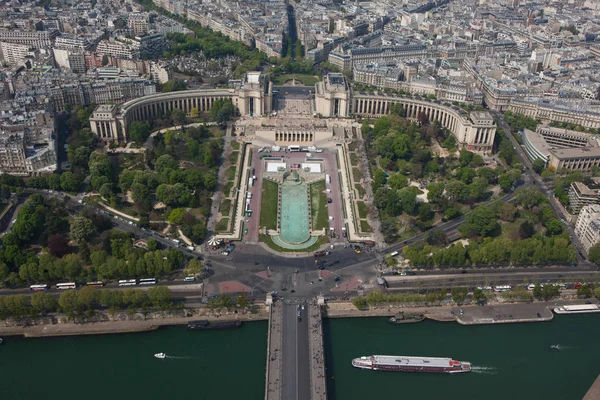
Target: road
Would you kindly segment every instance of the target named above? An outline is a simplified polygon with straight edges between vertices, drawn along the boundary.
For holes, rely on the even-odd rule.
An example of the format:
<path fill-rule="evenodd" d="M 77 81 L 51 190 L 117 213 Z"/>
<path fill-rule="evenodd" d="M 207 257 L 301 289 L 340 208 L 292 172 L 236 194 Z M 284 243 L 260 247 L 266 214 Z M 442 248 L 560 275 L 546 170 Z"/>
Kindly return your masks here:
<path fill-rule="evenodd" d="M 299 309 L 300 303 L 285 302 L 283 305 L 283 317 L 282 368 L 282 399 L 297 400 L 310 400 L 310 380 L 308 336 L 308 317 L 305 310 Z M 297 316 L 298 310 L 301 314 L 300 320 Z"/>

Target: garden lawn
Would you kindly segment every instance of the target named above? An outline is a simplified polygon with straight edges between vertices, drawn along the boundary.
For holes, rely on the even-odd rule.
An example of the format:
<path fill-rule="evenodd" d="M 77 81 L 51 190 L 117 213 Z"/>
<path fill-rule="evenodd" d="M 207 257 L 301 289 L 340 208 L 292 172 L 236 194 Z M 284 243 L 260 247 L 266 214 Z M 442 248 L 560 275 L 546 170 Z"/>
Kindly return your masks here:
<path fill-rule="evenodd" d="M 230 212 L 231 204 L 231 200 L 227 199 L 220 204 L 219 213 L 220 211 L 221 215 L 226 217 L 229 216 Z"/>
<path fill-rule="evenodd" d="M 226 232 L 228 228 L 228 226 L 229 218 L 223 218 L 216 224 L 215 231 L 218 232 Z"/>
<path fill-rule="evenodd" d="M 358 210 L 359 218 L 367 218 L 368 210 L 367 205 L 362 201 L 357 201 L 357 206 Z"/>
<path fill-rule="evenodd" d="M 284 85 L 288 81 L 295 79 L 300 81 L 306 86 L 314 86 L 318 81 L 319 83 L 319 78 L 315 76 L 311 75 L 301 74 L 284 74 L 276 77 L 275 80 L 275 85 Z"/>
<path fill-rule="evenodd" d="M 327 204 L 327 198 L 325 181 L 323 180 L 314 183 L 310 185 L 311 211 L 311 215 L 313 223 L 313 230 L 320 230 L 329 226 Z"/>
<path fill-rule="evenodd" d="M 259 227 L 265 227 L 268 229 L 277 229 L 278 190 L 279 192 L 278 184 L 264 179 L 262 189 L 262 196 Z"/>

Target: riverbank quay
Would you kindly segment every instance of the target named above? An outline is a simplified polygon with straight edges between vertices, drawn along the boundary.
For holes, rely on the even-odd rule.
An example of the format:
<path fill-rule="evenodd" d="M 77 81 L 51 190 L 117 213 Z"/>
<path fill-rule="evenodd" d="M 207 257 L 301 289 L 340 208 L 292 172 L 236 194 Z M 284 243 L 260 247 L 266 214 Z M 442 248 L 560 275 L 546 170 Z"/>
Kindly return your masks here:
<path fill-rule="evenodd" d="M 186 325 L 189 321 L 201 319 L 212 321 L 240 321 L 247 322 L 268 320 L 268 313 L 262 310 L 257 313 L 232 313 L 214 314 L 196 313 L 184 316 L 157 316 L 153 318 L 141 315 L 126 316 L 129 319 L 110 320 L 108 315 L 101 314 L 105 319 L 99 318 L 95 321 L 78 323 L 67 320 L 66 316 L 58 316 L 54 318 L 45 318 L 41 321 L 30 321 L 25 325 L 16 325 L 8 326 L 5 320 L 4 326 L 0 326 L 0 337 L 21 336 L 28 338 L 43 337 L 91 335 L 146 332 L 158 329 L 163 326 Z M 51 320 L 56 323 L 42 322 Z"/>
<path fill-rule="evenodd" d="M 448 305 L 425 307 L 421 306 L 409 307 L 405 305 L 389 305 L 374 307 L 364 310 L 357 309 L 351 302 L 328 302 L 326 307 L 324 317 L 329 318 L 378 317 L 390 317 L 403 312 L 409 312 L 415 314 L 424 314 L 427 319 L 443 322 L 457 322 L 462 325 L 475 325 L 509 323 L 536 322 L 544 322 L 551 321 L 554 317 L 552 309 L 558 305 L 565 305 L 580 304 L 585 301 L 580 300 L 563 300 L 543 302 L 517 303 L 495 303 L 481 306 L 473 305 L 452 306 Z"/>
<path fill-rule="evenodd" d="M 593 384 L 588 391 L 583 399 L 584 400 L 596 400 L 600 399 L 600 374 L 596 379 Z"/>

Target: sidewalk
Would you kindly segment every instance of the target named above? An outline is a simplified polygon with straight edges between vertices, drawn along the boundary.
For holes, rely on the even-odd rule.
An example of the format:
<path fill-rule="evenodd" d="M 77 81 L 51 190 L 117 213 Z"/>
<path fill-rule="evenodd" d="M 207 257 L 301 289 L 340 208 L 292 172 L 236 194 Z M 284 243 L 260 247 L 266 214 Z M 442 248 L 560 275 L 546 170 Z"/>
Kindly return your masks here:
<path fill-rule="evenodd" d="M 266 368 L 265 400 L 281 400 L 281 374 L 282 368 L 281 361 L 281 353 L 283 325 L 283 311 L 281 302 L 276 302 L 271 305 L 269 326 L 268 335 L 268 342 Z"/>
<path fill-rule="evenodd" d="M 323 338 L 323 332 L 321 312 L 320 307 L 314 302 L 308 305 L 309 325 L 309 353 L 311 389 L 311 400 L 327 400 L 327 395 Z"/>

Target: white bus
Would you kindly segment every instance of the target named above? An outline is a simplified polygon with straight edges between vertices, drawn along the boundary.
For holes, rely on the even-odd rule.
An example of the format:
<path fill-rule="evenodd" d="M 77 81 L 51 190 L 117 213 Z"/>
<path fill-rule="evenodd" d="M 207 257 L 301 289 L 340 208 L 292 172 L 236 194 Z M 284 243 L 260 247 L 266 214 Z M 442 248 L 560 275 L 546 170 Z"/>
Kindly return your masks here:
<path fill-rule="evenodd" d="M 288 147 L 288 151 L 293 152 L 300 152 L 300 146 L 295 145 L 291 145 L 289 146 Z"/>
<path fill-rule="evenodd" d="M 137 285 L 137 281 L 136 279 L 132 279 L 130 280 L 119 280 L 119 286 L 132 286 Z"/>
<path fill-rule="evenodd" d="M 38 284 L 36 285 L 32 285 L 30 286 L 30 290 L 35 291 L 42 291 L 50 289 L 48 284 Z"/>
<path fill-rule="evenodd" d="M 156 278 L 143 278 L 145 279 L 140 279 L 139 282 L 140 285 L 153 285 L 157 283 L 157 282 Z"/>
<path fill-rule="evenodd" d="M 72 282 L 68 283 L 60 283 L 56 284 L 56 288 L 59 289 L 64 290 L 71 289 L 75 289 L 76 287 L 76 283 Z"/>
<path fill-rule="evenodd" d="M 511 290 L 513 288 L 509 285 L 503 285 L 499 286 L 494 286 L 494 291 L 497 292 L 503 292 Z"/>
<path fill-rule="evenodd" d="M 86 286 L 103 286 L 106 284 L 102 281 L 95 281 L 93 282 L 88 282 L 87 281 Z"/>
<path fill-rule="evenodd" d="M 389 257 L 390 255 L 390 257 L 394 257 L 399 255 L 399 252 L 397 251 L 393 251 L 395 252 L 390 253 Z"/>

